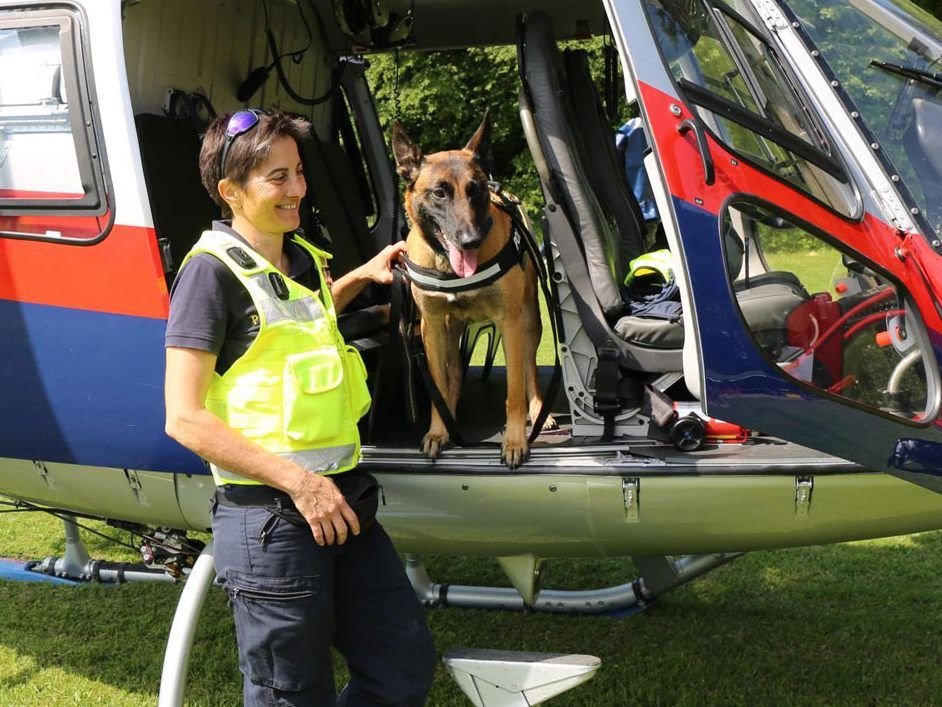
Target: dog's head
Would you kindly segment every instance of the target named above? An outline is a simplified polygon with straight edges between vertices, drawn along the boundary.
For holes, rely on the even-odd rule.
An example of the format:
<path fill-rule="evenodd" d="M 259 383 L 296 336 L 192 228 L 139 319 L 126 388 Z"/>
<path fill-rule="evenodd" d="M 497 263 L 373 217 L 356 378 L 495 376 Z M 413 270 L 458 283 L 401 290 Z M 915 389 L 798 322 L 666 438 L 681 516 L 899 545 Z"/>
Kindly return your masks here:
<path fill-rule="evenodd" d="M 426 156 L 411 140 L 398 122 L 394 123 L 392 142 L 398 172 L 407 185 L 405 201 L 409 216 L 430 243 L 438 243 L 446 251 L 451 268 L 461 277 L 468 277 L 476 271 L 478 263 L 478 250 L 490 228 L 488 176 L 490 171 L 491 147 L 489 113 L 486 113 L 480 126 L 463 149 L 440 152 Z"/>

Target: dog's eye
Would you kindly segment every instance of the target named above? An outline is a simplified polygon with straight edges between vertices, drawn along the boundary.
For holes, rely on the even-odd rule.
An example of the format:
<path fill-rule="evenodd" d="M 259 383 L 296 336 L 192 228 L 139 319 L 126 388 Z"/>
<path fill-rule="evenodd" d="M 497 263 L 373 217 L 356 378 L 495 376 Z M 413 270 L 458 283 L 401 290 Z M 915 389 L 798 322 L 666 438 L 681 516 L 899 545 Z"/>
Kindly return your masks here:
<path fill-rule="evenodd" d="M 432 192 L 433 196 L 438 199 L 444 199 L 447 195 L 445 189 L 438 187 L 440 188 L 433 189 Z"/>

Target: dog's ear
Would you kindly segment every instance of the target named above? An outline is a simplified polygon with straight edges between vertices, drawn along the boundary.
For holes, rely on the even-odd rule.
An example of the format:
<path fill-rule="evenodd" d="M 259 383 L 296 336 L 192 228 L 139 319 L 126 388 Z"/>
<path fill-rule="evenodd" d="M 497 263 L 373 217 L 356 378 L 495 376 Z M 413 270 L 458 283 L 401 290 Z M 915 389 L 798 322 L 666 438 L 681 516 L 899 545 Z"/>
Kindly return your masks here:
<path fill-rule="evenodd" d="M 481 167 L 487 175 L 491 175 L 491 162 L 492 158 L 491 149 L 491 122 L 489 109 L 487 109 L 481 124 L 464 149 L 473 153 L 474 159 Z"/>
<path fill-rule="evenodd" d="M 398 121 L 394 121 L 392 127 L 392 147 L 398 174 L 409 184 L 414 183 L 423 156 L 421 150 L 414 144 Z"/>

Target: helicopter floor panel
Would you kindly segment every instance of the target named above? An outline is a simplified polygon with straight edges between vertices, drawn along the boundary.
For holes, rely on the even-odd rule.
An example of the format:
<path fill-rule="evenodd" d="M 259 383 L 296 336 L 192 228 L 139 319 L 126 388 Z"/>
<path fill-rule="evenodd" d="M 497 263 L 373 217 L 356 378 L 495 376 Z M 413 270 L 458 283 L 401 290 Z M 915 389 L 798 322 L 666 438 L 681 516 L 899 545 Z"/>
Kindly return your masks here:
<path fill-rule="evenodd" d="M 525 472 L 530 466 L 535 472 L 546 457 L 591 456 L 606 466 L 606 457 L 612 457 L 614 466 L 631 465 L 630 458 L 648 466 L 646 473 L 667 473 L 742 474 L 773 469 L 777 472 L 801 473 L 803 469 L 826 469 L 832 473 L 863 470 L 848 462 L 799 445 L 768 437 L 758 436 L 743 444 L 736 443 L 707 445 L 694 452 L 682 452 L 670 445 L 639 437 L 620 437 L 607 443 L 595 437 L 573 437 L 566 399 L 561 391 L 551 408 L 558 427 L 541 433 L 531 446 L 531 463 L 521 468 Z M 481 367 L 471 367 L 467 374 L 458 410 L 457 421 L 467 446 L 452 447 L 444 452 L 445 456 L 475 466 L 485 458 L 493 457 L 502 442 L 505 411 L 506 372 L 504 368 L 495 366 L 485 378 Z M 419 446 L 428 424 L 428 401 L 423 399 L 419 403 L 425 418 L 410 426 L 401 418 L 396 418 L 381 437 L 370 444 L 379 457 L 385 451 L 398 457 L 404 452 L 414 451 L 420 457 Z M 542 390 L 546 390 L 552 373 L 552 367 L 540 367 L 539 372 Z"/>

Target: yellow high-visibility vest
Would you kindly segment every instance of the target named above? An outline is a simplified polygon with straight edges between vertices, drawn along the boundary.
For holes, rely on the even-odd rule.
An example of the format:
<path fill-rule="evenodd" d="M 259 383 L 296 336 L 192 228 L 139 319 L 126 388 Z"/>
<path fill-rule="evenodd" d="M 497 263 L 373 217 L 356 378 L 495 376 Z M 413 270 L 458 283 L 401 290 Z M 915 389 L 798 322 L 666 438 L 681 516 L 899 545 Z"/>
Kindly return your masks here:
<path fill-rule="evenodd" d="M 627 287 L 636 277 L 656 274 L 660 274 L 665 283 L 672 278 L 672 268 L 673 258 L 668 248 L 646 253 L 630 261 L 629 266 L 629 271 L 625 278 L 624 283 Z"/>
<path fill-rule="evenodd" d="M 206 230 L 184 259 L 181 268 L 197 253 L 210 253 L 228 267 L 250 294 L 259 316 L 259 333 L 246 351 L 222 376 L 215 372 L 205 402 L 206 408 L 243 436 L 270 452 L 288 458 L 314 473 L 333 474 L 353 468 L 360 461 L 360 442 L 357 423 L 370 406 L 365 367 L 358 351 L 344 343 L 337 327 L 335 310 L 322 265 L 331 256 L 294 235 L 293 241 L 312 255 L 320 283 L 320 295 L 288 278 L 254 250 L 230 234 Z M 256 484 L 260 483 L 210 464 L 216 484 Z"/>

